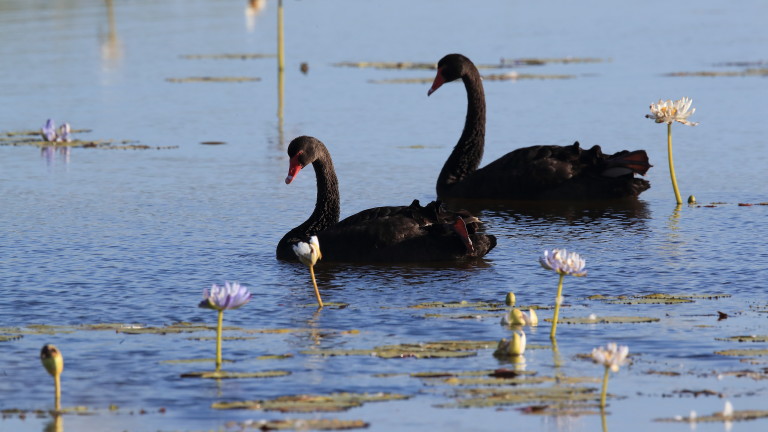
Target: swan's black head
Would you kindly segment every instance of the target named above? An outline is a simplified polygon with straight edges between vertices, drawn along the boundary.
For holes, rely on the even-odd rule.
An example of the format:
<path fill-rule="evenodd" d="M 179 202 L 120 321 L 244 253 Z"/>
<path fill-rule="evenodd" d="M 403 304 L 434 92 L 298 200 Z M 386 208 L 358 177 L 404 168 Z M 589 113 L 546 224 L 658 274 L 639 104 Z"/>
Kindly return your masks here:
<path fill-rule="evenodd" d="M 318 139 L 308 136 L 299 136 L 290 142 L 287 152 L 290 159 L 288 175 L 285 180 L 286 184 L 290 184 L 300 170 L 313 162 L 319 157 L 319 153 L 324 146 Z"/>
<path fill-rule="evenodd" d="M 442 84 L 456 80 L 460 78 L 471 70 L 475 68 L 474 64 L 466 57 L 460 54 L 448 54 L 441 59 L 437 65 L 437 73 L 432 86 L 428 92 L 428 95 L 430 95 L 439 88 Z"/>

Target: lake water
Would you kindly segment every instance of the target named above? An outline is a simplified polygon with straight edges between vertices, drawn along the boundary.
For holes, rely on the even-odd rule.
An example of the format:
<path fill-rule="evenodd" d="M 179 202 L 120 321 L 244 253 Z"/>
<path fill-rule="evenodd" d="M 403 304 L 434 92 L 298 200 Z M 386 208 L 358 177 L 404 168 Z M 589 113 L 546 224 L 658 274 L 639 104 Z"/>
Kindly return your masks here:
<path fill-rule="evenodd" d="M 0 334 L 24 336 L 0 343 L 0 409 L 6 410 L 0 431 L 47 431 L 52 418 L 34 412 L 53 408 L 52 381 L 38 362 L 39 348 L 50 342 L 64 353 L 63 406 L 85 406 L 91 415 L 63 415 L 64 431 L 158 431 L 238 430 L 261 419 L 360 419 L 376 431 L 468 430 L 613 431 L 762 431 L 768 420 L 682 424 L 654 419 L 720 412 L 728 399 L 737 411 L 766 409 L 766 355 L 726 356 L 715 352 L 738 348 L 767 349 L 768 211 L 767 200 L 768 124 L 764 119 L 768 82 L 764 76 L 666 76 L 676 72 L 737 72 L 766 66 L 768 2 L 759 1 L 636 2 L 619 5 L 605 0 L 528 2 L 439 0 L 372 2 L 355 0 L 285 1 L 286 70 L 282 120 L 278 119 L 277 59 L 215 59 L 222 54 L 276 54 L 277 1 L 247 15 L 245 0 L 79 1 L 3 0 L 0 11 L 0 133 L 39 129 L 48 117 L 71 124 L 80 140 L 129 140 L 150 150 L 73 148 L 67 152 L 27 145 L 0 147 Z M 310 214 L 315 200 L 314 175 L 308 170 L 287 187 L 287 144 L 295 135 L 315 135 L 329 146 L 340 180 L 343 217 L 369 207 L 433 200 L 436 176 L 461 132 L 466 106 L 464 88 L 453 83 L 427 98 L 428 84 L 377 84 L 377 80 L 434 77 L 434 71 L 338 67 L 343 61 L 434 62 L 449 52 L 462 52 L 480 65 L 521 58 L 598 58 L 604 61 L 515 67 L 501 72 L 575 75 L 570 79 L 485 81 L 488 117 L 484 165 L 516 147 L 539 144 L 600 144 L 605 151 L 646 148 L 654 166 L 647 175 L 653 187 L 635 204 L 479 205 L 472 209 L 500 241 L 486 259 L 470 264 L 377 266 L 319 263 L 315 270 L 325 301 L 349 305 L 315 310 L 307 268 L 274 260 L 276 241 Z M 603 368 L 579 356 L 612 340 L 630 347 L 632 363 L 610 377 L 607 416 L 596 415 L 600 382 L 520 385 L 520 389 L 573 385 L 594 389 L 590 414 L 552 409 L 529 415 L 518 408 L 553 404 L 536 400 L 492 407 L 456 408 L 470 391 L 511 388 L 415 378 L 409 373 L 485 371 L 516 366 L 493 357 L 491 345 L 471 357 L 429 359 L 315 355 L 306 350 L 369 349 L 384 345 L 456 340 L 497 341 L 512 334 L 498 322 L 505 311 L 471 308 L 474 302 L 500 303 L 513 290 L 520 304 L 540 306 L 541 326 L 529 330 L 525 369 L 539 377 L 602 378 Z M 224 342 L 225 371 L 290 370 L 290 376 L 259 379 L 204 380 L 179 378 L 183 372 L 213 369 L 213 363 L 165 363 L 169 360 L 212 358 L 214 331 L 140 335 L 72 327 L 107 323 L 159 327 L 179 322 L 215 325 L 215 313 L 196 307 L 204 287 L 236 279 L 253 290 L 253 301 L 239 310 L 225 312 L 226 335 L 241 338 Z M 276 411 L 212 409 L 213 403 L 337 392 L 398 393 L 408 400 L 370 403 L 342 412 L 281 413 Z M 548 344 L 557 277 L 536 263 L 542 250 L 557 247 L 577 251 L 587 260 L 587 278 L 565 278 L 563 318 L 642 316 L 660 320 L 637 324 L 559 324 L 557 353 Z M 643 118 L 651 101 L 693 97 L 697 127 L 673 126 L 677 174 L 682 194 L 714 206 L 675 206 L 666 159 L 666 128 Z M 587 298 L 592 295 L 641 296 L 651 294 L 704 295 L 684 304 L 621 304 Z M 259 78 L 248 82 L 170 82 L 174 79 L 205 76 Z M 420 309 L 411 306 L 435 301 L 468 303 L 465 307 Z M 763 343 L 722 340 L 743 335 L 762 336 Z"/>

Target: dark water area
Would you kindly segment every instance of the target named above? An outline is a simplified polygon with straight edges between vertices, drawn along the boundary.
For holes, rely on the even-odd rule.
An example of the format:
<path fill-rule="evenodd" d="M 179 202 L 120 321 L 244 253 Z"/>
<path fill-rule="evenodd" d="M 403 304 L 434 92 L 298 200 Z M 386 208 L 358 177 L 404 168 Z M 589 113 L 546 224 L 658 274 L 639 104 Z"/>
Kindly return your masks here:
<path fill-rule="evenodd" d="M 10 413 L 0 419 L 0 431 L 45 431 L 52 418 L 33 414 L 53 408 L 52 384 L 37 358 L 44 343 L 55 343 L 65 355 L 62 405 L 86 407 L 92 415 L 63 415 L 63 430 L 124 431 L 239 430 L 260 419 L 361 419 L 373 430 L 682 431 L 765 431 L 768 420 L 682 424 L 654 419 L 720 412 L 728 399 L 736 410 L 766 410 L 766 354 L 729 356 L 716 352 L 731 349 L 765 350 L 768 266 L 768 198 L 764 76 L 666 76 L 678 72 L 743 72 L 747 67 L 722 65 L 738 61 L 765 68 L 768 6 L 763 2 L 643 2 L 616 6 L 611 2 L 403 1 L 380 3 L 349 0 L 285 1 L 285 94 L 279 102 L 276 57 L 277 1 L 249 11 L 245 1 L 9 1 L 0 2 L 0 134 L 39 129 L 48 117 L 72 125 L 76 139 L 127 141 L 150 149 L 47 148 L 0 140 L 0 334 L 23 337 L 0 342 L 0 410 L 25 410 L 26 418 Z M 342 217 L 370 207 L 433 201 L 437 175 L 461 132 L 466 108 L 464 88 L 450 83 L 427 98 L 428 83 L 388 84 L 379 80 L 434 77 L 434 71 L 339 67 L 338 61 L 435 62 L 449 52 L 461 52 L 480 64 L 498 64 L 501 59 L 598 58 L 595 63 L 553 63 L 500 70 L 522 74 L 573 75 L 570 79 L 485 80 L 488 113 L 484 165 L 518 146 L 546 144 L 600 145 L 605 152 L 646 148 L 653 166 L 646 177 L 653 186 L 636 201 L 569 203 L 448 202 L 475 212 L 499 243 L 483 260 L 461 263 L 387 265 L 320 263 L 314 268 L 325 302 L 343 304 L 316 311 L 307 267 L 274 259 L 276 241 L 311 214 L 317 190 L 310 168 L 287 186 L 287 142 L 299 135 L 315 135 L 329 147 L 340 180 Z M 518 367 L 542 377 L 594 377 L 593 383 L 548 382 L 528 387 L 585 386 L 596 390 L 590 413 L 555 410 L 536 415 L 519 409 L 547 403 L 535 401 L 487 407 L 456 408 L 471 389 L 491 387 L 415 378 L 410 373 L 480 371 Z M 213 362 L 167 364 L 168 360 L 213 358 L 215 331 L 139 335 L 76 326 L 107 324 L 157 328 L 179 322 L 215 326 L 215 313 L 197 307 L 205 287 L 237 280 L 254 292 L 250 304 L 224 314 L 225 332 L 225 371 L 289 370 L 291 375 L 259 379 L 181 379 L 182 372 L 213 369 Z M 398 393 L 408 400 L 369 403 L 343 412 L 286 413 L 258 410 L 217 410 L 212 403 L 336 392 Z M 659 321 L 634 324 L 558 324 L 556 351 L 548 339 L 558 277 L 536 261 L 544 249 L 567 248 L 586 258 L 588 277 L 565 277 L 563 318 L 648 317 Z M 696 195 L 699 205 L 675 206 L 666 158 L 666 128 L 644 118 L 650 102 L 692 96 L 697 126 L 673 125 L 676 172 L 683 196 Z M 490 341 L 472 357 L 427 359 L 316 355 L 311 350 L 368 350 L 385 345 L 457 340 Z M 495 343 L 513 332 L 500 324 L 508 291 L 515 292 L 518 304 L 539 306 L 540 326 L 526 329 L 529 347 L 523 366 L 493 357 Z M 596 406 L 603 369 L 583 356 L 611 341 L 629 346 L 631 363 L 610 376 L 608 414 L 602 419 Z M 694 297 L 686 304 L 599 301 L 593 295 L 639 297 L 657 293 Z M 188 77 L 259 78 L 244 82 L 171 82 Z M 467 302 L 457 307 L 415 308 L 426 302 Z M 267 54 L 265 58 L 225 59 L 222 54 Z M 728 337 L 757 335 L 756 342 L 735 342 Z"/>

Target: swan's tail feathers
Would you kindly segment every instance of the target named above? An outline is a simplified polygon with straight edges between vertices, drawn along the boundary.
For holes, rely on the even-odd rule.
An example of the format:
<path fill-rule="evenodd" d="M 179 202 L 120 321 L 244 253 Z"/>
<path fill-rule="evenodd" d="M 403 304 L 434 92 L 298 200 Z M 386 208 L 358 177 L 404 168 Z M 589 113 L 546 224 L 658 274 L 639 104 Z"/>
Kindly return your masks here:
<path fill-rule="evenodd" d="M 469 254 L 472 255 L 476 252 L 473 244 L 469 236 L 466 225 L 463 219 L 460 216 L 453 225 L 453 229 L 457 232 L 465 245 Z"/>
<path fill-rule="evenodd" d="M 610 177 L 614 177 L 630 173 L 630 172 L 645 175 L 649 168 L 652 166 L 649 162 L 647 154 L 643 149 L 635 151 L 624 153 L 612 157 L 607 160 L 607 166 L 603 174 Z"/>

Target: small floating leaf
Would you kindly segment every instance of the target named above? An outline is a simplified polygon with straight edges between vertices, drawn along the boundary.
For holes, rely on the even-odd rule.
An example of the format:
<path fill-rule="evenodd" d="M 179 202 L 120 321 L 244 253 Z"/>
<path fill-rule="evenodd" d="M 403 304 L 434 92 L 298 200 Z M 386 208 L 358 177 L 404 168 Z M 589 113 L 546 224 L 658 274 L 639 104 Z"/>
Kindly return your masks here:
<path fill-rule="evenodd" d="M 286 376 L 291 374 L 291 371 L 273 370 L 274 371 L 251 372 L 239 372 L 213 371 L 191 372 L 179 375 L 183 378 L 195 378 L 218 379 L 232 379 L 255 378 L 268 378 Z"/>

